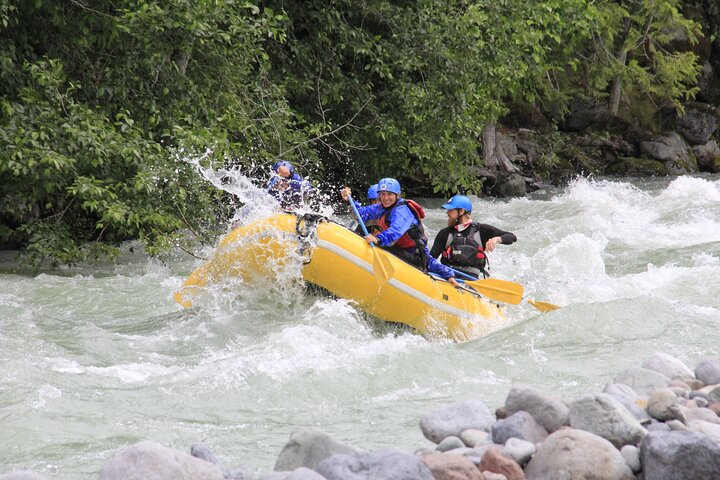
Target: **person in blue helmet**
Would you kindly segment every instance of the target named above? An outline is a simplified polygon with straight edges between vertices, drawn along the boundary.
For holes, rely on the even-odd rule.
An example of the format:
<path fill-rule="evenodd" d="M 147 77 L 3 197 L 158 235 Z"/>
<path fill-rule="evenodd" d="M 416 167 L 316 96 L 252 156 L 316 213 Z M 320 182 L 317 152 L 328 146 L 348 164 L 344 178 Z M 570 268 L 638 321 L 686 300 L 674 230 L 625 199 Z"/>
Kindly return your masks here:
<path fill-rule="evenodd" d="M 278 200 L 284 209 L 289 209 L 296 208 L 303 201 L 305 196 L 311 189 L 310 184 L 295 172 L 293 165 L 287 161 L 276 161 L 272 168 L 274 174 L 268 182 L 266 189 L 269 194 Z"/>
<path fill-rule="evenodd" d="M 440 256 L 442 264 L 458 270 L 477 278 L 490 276 L 487 270 L 488 261 L 487 253 L 493 251 L 500 244 L 513 244 L 517 239 L 515 234 L 503 231 L 493 226 L 472 221 L 471 214 L 473 208 L 472 203 L 468 197 L 461 195 L 455 195 L 440 208 L 446 209 L 448 220 L 448 226 L 439 231 L 429 252 L 432 258 Z"/>
<path fill-rule="evenodd" d="M 454 285 L 458 285 L 453 271 L 430 256 L 427 247 L 427 240 L 422 223 L 422 219 L 425 215 L 422 207 L 412 200 L 407 200 L 400 197 L 401 188 L 399 182 L 392 178 L 384 178 L 378 182 L 378 190 L 379 203 L 367 206 L 362 206 L 356 202 L 356 206 L 363 221 L 377 220 L 380 233 L 366 235 L 365 240 L 387 250 L 405 261 L 412 264 L 426 272 L 434 273 L 444 278 Z M 341 190 L 341 195 L 344 200 L 348 201 L 352 191 L 346 187 Z"/>

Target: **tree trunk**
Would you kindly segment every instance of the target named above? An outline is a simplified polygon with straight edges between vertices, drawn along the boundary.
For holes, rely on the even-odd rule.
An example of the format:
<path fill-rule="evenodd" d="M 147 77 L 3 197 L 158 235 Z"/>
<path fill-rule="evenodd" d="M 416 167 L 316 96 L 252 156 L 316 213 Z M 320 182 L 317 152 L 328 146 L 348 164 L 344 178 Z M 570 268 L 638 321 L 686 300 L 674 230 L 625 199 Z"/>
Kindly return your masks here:
<path fill-rule="evenodd" d="M 514 165 L 508 158 L 504 152 L 501 145 L 497 140 L 497 130 L 495 121 L 491 121 L 485 124 L 482 134 L 483 142 L 483 160 L 487 168 L 495 171 L 500 170 L 512 173 L 519 172 L 519 168 Z"/>
<path fill-rule="evenodd" d="M 613 78 L 608 106 L 609 113 L 613 116 L 617 116 L 622 93 L 622 77 L 619 73 Z M 631 22 L 626 19 L 624 26 L 624 32 L 617 56 L 617 62 L 622 70 L 626 66 L 628 53 L 625 43 L 631 27 Z"/>

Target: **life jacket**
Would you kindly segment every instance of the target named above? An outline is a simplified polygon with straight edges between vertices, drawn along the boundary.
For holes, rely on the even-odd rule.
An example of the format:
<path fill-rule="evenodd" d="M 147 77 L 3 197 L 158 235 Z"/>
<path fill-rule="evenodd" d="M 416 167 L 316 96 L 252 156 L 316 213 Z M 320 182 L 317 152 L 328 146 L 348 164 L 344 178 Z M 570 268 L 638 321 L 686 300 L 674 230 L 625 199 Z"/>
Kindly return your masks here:
<path fill-rule="evenodd" d="M 486 270 L 488 260 L 483 247 L 478 224 L 474 222 L 460 232 L 457 228 L 450 229 L 444 250 L 441 256 L 441 263 L 475 275 L 479 278 L 481 274 L 485 277 L 490 276 Z"/>
<path fill-rule="evenodd" d="M 427 272 L 428 259 L 424 249 L 427 242 L 427 237 L 422 220 L 425 216 L 423 208 L 416 202 L 412 200 L 400 199 L 392 206 L 386 209 L 381 217 L 377 220 L 377 224 L 382 232 L 390 228 L 391 224 L 389 219 L 393 210 L 398 207 L 406 204 L 417 220 L 417 224 L 412 225 L 405 233 L 392 244 L 393 247 L 397 247 L 403 250 L 407 250 L 416 249 L 416 254 L 419 255 L 420 265 L 423 271 Z"/>

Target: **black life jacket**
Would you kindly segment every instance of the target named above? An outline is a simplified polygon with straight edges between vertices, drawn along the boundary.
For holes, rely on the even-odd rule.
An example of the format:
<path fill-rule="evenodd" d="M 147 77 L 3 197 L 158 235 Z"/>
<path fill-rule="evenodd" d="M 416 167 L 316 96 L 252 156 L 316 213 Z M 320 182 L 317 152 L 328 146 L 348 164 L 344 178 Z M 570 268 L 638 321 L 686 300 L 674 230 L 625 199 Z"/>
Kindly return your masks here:
<path fill-rule="evenodd" d="M 485 270 L 488 262 L 482 243 L 481 236 L 479 232 L 479 224 L 474 222 L 460 232 L 457 228 L 451 228 L 449 232 L 445 247 L 442 253 L 441 260 L 443 264 L 474 275 L 479 278 L 481 276 L 486 277 L 490 274 Z"/>

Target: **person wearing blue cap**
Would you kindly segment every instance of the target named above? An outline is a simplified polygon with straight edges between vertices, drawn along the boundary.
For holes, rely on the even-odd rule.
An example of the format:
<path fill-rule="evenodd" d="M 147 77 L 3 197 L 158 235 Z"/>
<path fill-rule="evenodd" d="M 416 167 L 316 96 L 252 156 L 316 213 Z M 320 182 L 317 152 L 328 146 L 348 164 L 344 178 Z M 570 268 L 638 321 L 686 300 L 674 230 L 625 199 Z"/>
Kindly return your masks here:
<path fill-rule="evenodd" d="M 436 258 L 440 255 L 442 264 L 461 271 L 477 278 L 490 276 L 487 270 L 487 252 L 492 252 L 498 244 L 513 244 L 517 239 L 515 234 L 503 231 L 493 226 L 472 221 L 471 214 L 473 208 L 472 203 L 468 197 L 461 195 L 456 195 L 441 207 L 446 210 L 448 218 L 448 226 L 438 232 L 430 252 L 431 257 Z"/>
<path fill-rule="evenodd" d="M 399 181 L 392 178 L 382 178 L 377 185 L 379 203 L 367 206 L 363 206 L 355 202 L 356 206 L 361 218 L 365 222 L 377 220 L 380 233 L 366 235 L 365 240 L 389 251 L 403 260 L 420 268 L 425 272 L 434 273 L 446 279 L 454 285 L 458 285 L 453 271 L 430 256 L 427 247 L 427 239 L 422 221 L 425 215 L 421 206 L 412 200 L 407 200 L 400 197 L 401 190 Z M 346 187 L 341 190 L 341 197 L 348 202 L 352 191 Z"/>
<path fill-rule="evenodd" d="M 267 192 L 279 201 L 283 209 L 292 209 L 297 207 L 304 199 L 305 194 L 311 190 L 310 184 L 295 172 L 293 165 L 287 161 L 276 161 L 272 168 L 274 174 L 269 181 L 266 187 Z"/>
<path fill-rule="evenodd" d="M 374 205 L 380 203 L 378 191 L 378 184 L 374 184 L 369 187 L 367 194 L 367 198 L 369 205 Z"/>

